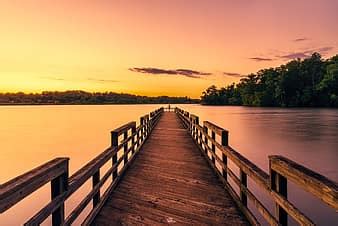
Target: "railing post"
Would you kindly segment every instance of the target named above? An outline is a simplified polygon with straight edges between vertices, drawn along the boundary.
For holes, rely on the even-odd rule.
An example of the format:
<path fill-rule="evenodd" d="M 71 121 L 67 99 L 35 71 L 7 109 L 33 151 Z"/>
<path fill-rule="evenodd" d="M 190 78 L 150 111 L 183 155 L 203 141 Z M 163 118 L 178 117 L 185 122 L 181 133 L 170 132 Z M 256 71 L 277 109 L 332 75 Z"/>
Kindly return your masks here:
<path fill-rule="evenodd" d="M 199 131 L 199 144 L 201 148 L 202 146 L 202 131 Z"/>
<path fill-rule="evenodd" d="M 153 123 L 153 118 L 154 112 L 153 114 L 149 116 L 149 134 L 152 129 Z"/>
<path fill-rule="evenodd" d="M 197 128 L 195 123 L 194 128 L 194 138 L 197 142 L 198 140 L 198 133 Z"/>
<path fill-rule="evenodd" d="M 287 199 L 287 181 L 286 177 L 283 176 L 278 173 L 272 169 L 271 168 L 271 159 L 270 162 L 269 166 L 270 170 L 270 182 L 271 190 L 275 191 L 286 199 Z M 288 216 L 286 211 L 280 206 L 276 203 L 275 206 L 275 213 L 279 223 L 283 226 L 287 226 L 288 224 Z"/>
<path fill-rule="evenodd" d="M 247 205 L 247 196 L 246 191 L 242 188 L 243 185 L 246 189 L 247 187 L 247 174 L 245 173 L 240 169 L 240 181 L 242 186 L 241 185 L 240 192 L 240 199 L 242 204 L 246 207 Z"/>
<path fill-rule="evenodd" d="M 151 121 L 149 116 L 148 114 L 147 121 L 147 137 L 150 133 L 151 129 Z"/>
<path fill-rule="evenodd" d="M 112 131 L 111 134 L 111 145 L 114 151 L 112 159 L 112 162 L 113 168 L 116 163 L 117 163 L 118 159 L 117 160 L 117 155 L 118 149 L 117 151 L 118 143 L 118 135 L 119 137 L 118 133 Z M 117 168 L 113 171 L 112 176 L 112 181 L 113 181 L 117 178 L 118 174 L 118 167 L 115 167 Z"/>
<path fill-rule="evenodd" d="M 145 137 L 147 137 L 149 132 L 149 119 L 150 118 L 146 117 L 145 122 Z"/>
<path fill-rule="evenodd" d="M 144 131 L 143 133 L 144 129 L 144 118 L 142 117 L 140 117 L 140 130 L 139 130 L 141 134 L 140 135 L 140 139 L 142 140 L 140 140 L 142 143 L 144 136 Z"/>
<path fill-rule="evenodd" d="M 212 130 L 211 133 L 211 137 L 214 142 L 216 140 L 216 136 L 215 131 Z M 216 152 L 215 149 L 215 145 L 216 144 L 212 143 L 212 147 L 211 147 L 213 154 L 217 154 L 214 152 Z M 211 158 L 213 164 L 215 165 L 215 159 L 214 155 L 212 155 Z"/>
<path fill-rule="evenodd" d="M 205 145 L 204 150 L 207 155 L 208 155 L 208 137 L 207 139 L 208 132 L 208 128 L 205 126 L 203 126 L 204 131 L 206 135 L 205 134 L 204 140 L 205 144 L 203 145 Z"/>
<path fill-rule="evenodd" d="M 190 118 L 190 134 L 193 138 L 194 136 L 194 121 L 193 117 L 190 116 L 189 120 Z"/>
<path fill-rule="evenodd" d="M 132 127 L 131 131 L 132 133 L 132 154 L 134 154 L 136 149 L 135 148 L 135 141 L 136 131 L 136 127 Z"/>
<path fill-rule="evenodd" d="M 228 146 L 228 131 L 224 130 L 223 129 L 221 136 L 221 145 L 224 147 Z M 223 168 L 222 173 L 223 176 L 226 181 L 227 181 L 227 157 L 224 153 L 223 151 L 222 154 L 222 160 L 225 168 Z"/>
<path fill-rule="evenodd" d="M 93 175 L 92 180 L 92 184 L 93 190 L 94 188 L 100 181 L 100 171 L 99 168 Z M 93 208 L 99 204 L 100 200 L 100 190 L 98 190 L 96 194 L 93 197 Z"/>
<path fill-rule="evenodd" d="M 199 117 L 196 117 L 194 123 L 194 138 L 196 141 L 197 143 L 198 139 L 198 133 L 197 126 L 195 125 L 199 125 Z"/>
<path fill-rule="evenodd" d="M 145 117 L 144 126 L 145 124 L 145 135 L 144 133 L 145 137 L 145 139 L 148 135 L 149 129 L 149 121 L 147 117 Z"/>
<path fill-rule="evenodd" d="M 56 198 L 57 196 L 61 195 L 68 190 L 68 178 L 69 174 L 68 169 L 69 169 L 68 164 L 68 159 L 67 162 L 67 168 L 66 166 L 67 171 L 51 181 L 51 198 L 52 200 Z M 65 219 L 64 210 L 64 203 L 62 203 L 59 208 L 56 209 L 52 214 L 52 225 L 54 226 L 58 226 L 63 224 Z"/>
<path fill-rule="evenodd" d="M 149 115 L 148 120 L 148 136 L 150 134 L 151 128 L 151 120 Z"/>
<path fill-rule="evenodd" d="M 124 145 L 124 164 L 125 166 L 128 162 L 128 153 L 129 155 L 128 150 L 128 142 L 126 142 L 126 141 L 128 137 L 128 130 L 124 132 L 124 138 L 123 136 L 125 144 Z"/>

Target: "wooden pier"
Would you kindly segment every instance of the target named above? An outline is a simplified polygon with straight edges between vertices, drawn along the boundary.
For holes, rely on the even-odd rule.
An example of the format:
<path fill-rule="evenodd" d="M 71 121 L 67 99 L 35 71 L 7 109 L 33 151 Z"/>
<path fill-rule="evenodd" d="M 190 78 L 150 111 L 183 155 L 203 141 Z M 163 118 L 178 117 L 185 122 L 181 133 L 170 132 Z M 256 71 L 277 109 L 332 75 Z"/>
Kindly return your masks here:
<path fill-rule="evenodd" d="M 248 205 L 250 202 L 270 225 L 287 225 L 289 216 L 301 225 L 314 225 L 310 217 L 301 212 L 297 207 L 288 200 L 287 182 L 291 181 L 337 211 L 338 207 L 338 187 L 337 183 L 309 169 L 281 156 L 269 156 L 269 175 L 228 145 L 228 131 L 206 120 L 201 126 L 197 116 L 178 108 L 170 109 L 160 108 L 140 118 L 140 123 L 130 122 L 111 132 L 111 146 L 71 176 L 68 171 L 68 158 L 57 158 L 12 180 L 0 185 L 0 213 L 4 212 L 47 183 L 51 184 L 51 202 L 29 219 L 24 225 L 39 225 L 52 214 L 52 225 L 71 225 L 91 202 L 93 208 L 83 221 L 81 225 L 166 225 L 170 224 L 187 225 L 261 225 Z M 92 180 L 92 189 L 66 217 L 64 209 L 65 203 L 71 195 L 85 184 L 88 180 Z M 275 209 L 271 211 L 251 192 L 247 182 L 250 177 L 275 203 Z M 230 160 L 240 170 L 238 175 L 227 166 Z M 110 161 L 112 166 L 106 171 L 100 169 Z M 236 189 L 229 183 L 230 179 L 237 185 Z M 104 184 L 109 186 L 106 190 L 101 189 Z"/>
<path fill-rule="evenodd" d="M 94 222 L 95 225 L 109 225 L 111 221 L 119 225 L 131 225 L 144 224 L 153 225 L 174 223 L 196 225 L 204 224 L 223 225 L 247 225 L 246 221 L 239 211 L 231 197 L 224 189 L 217 177 L 208 166 L 191 138 L 184 128 L 179 119 L 174 112 L 164 112 L 158 124 L 155 128 L 139 154 L 119 185 L 109 198 L 106 203 L 97 216 Z"/>

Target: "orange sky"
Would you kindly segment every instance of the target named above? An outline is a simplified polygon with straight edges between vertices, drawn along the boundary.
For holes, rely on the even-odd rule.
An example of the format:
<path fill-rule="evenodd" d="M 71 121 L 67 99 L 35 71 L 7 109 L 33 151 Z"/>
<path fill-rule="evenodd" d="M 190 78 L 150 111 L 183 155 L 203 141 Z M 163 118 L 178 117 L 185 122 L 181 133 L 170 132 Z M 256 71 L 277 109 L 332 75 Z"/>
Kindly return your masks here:
<path fill-rule="evenodd" d="M 299 0 L 295 1 L 247 0 L 230 1 L 224 0 L 172 0 L 168 1 L 154 0 L 57 0 L 0 0 L 0 92 L 11 91 L 37 92 L 44 90 L 60 90 L 79 89 L 91 91 L 111 91 L 150 95 L 174 95 L 199 97 L 202 91 L 212 84 L 222 86 L 240 80 L 236 74 L 246 74 L 270 66 L 277 66 L 297 56 L 305 56 L 314 51 L 320 51 L 325 58 L 337 54 L 338 40 L 338 0 Z M 189 71 L 176 71 L 183 68 Z"/>

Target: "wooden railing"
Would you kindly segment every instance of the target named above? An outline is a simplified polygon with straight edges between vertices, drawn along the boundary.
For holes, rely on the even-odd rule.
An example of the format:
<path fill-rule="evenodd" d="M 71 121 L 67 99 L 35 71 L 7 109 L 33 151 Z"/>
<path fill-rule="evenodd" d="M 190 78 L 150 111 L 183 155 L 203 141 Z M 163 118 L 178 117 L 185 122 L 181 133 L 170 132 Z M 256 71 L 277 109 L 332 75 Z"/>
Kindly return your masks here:
<path fill-rule="evenodd" d="M 288 199 L 287 182 L 292 181 L 302 189 L 317 197 L 323 202 L 338 211 L 338 184 L 317 173 L 282 156 L 269 156 L 269 164 L 270 172 L 268 174 L 228 145 L 228 131 L 208 121 L 204 121 L 202 127 L 199 123 L 199 117 L 176 107 L 175 111 L 199 148 L 211 166 L 217 174 L 233 198 L 240 209 L 245 215 L 252 225 L 260 225 L 259 221 L 248 207 L 248 199 L 250 199 L 259 212 L 270 225 L 288 225 L 288 215 L 301 225 L 314 225 L 312 220 L 293 205 Z M 275 203 L 275 214 L 271 213 L 253 193 L 248 187 L 248 176 L 264 191 L 270 196 Z M 228 158 L 239 168 L 239 177 L 228 166 Z M 239 189 L 239 196 L 229 182 L 229 176 Z M 219 150 L 221 154 L 217 154 L 215 150 Z"/>
<path fill-rule="evenodd" d="M 52 214 L 52 225 L 71 225 L 91 201 L 94 206 L 82 224 L 89 225 L 95 217 L 105 202 L 109 195 L 114 189 L 132 161 L 155 126 L 159 119 L 164 109 L 160 108 L 140 118 L 140 123 L 137 127 L 135 122 L 130 122 L 116 129 L 111 132 L 111 146 L 79 170 L 69 177 L 68 158 L 58 158 L 51 161 L 5 183 L 0 185 L 0 213 L 4 212 L 41 187 L 51 181 L 51 194 L 52 200 L 43 208 L 25 223 L 25 225 L 39 225 Z M 72 211 L 66 218 L 64 209 L 65 201 L 89 179 L 92 179 L 92 189 L 76 207 Z M 110 160 L 113 164 L 101 178 L 100 174 L 100 168 Z M 111 176 L 112 181 L 103 195 L 100 194 L 100 189 Z M 122 166 L 121 170 L 117 169 Z"/>
<path fill-rule="evenodd" d="M 164 109 L 163 107 L 164 111 L 169 112 L 175 112 L 175 109 L 177 108 L 173 107 L 167 106 L 169 107 L 164 107 Z"/>

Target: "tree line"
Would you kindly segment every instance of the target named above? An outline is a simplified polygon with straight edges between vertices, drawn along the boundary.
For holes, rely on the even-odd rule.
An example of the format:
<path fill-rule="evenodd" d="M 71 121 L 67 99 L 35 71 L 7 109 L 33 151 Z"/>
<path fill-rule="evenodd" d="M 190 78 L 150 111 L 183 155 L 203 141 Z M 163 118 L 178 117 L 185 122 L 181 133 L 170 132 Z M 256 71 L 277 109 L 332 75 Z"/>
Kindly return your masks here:
<path fill-rule="evenodd" d="M 233 105 L 256 106 L 300 107 L 338 107 L 338 54 L 326 60 L 322 59 L 321 54 L 315 53 L 311 57 L 301 60 L 302 59 L 293 60 L 285 64 L 275 68 L 264 69 L 242 78 L 238 84 L 232 84 L 219 89 L 215 86 L 211 86 L 202 93 L 201 100 L 202 104 L 211 105 Z"/>
<path fill-rule="evenodd" d="M 74 90 L 76 91 L 53 92 L 49 91 L 45 91 L 41 93 L 25 93 L 21 92 L 15 93 L 0 93 L 0 104 L 56 104 L 164 104 L 173 103 L 177 104 L 190 103 L 198 103 L 199 100 L 188 98 L 190 97 L 173 97 L 165 96 L 151 97 L 136 95 L 119 93 L 109 92 L 96 92 L 92 93 L 90 92 L 80 91 Z"/>

